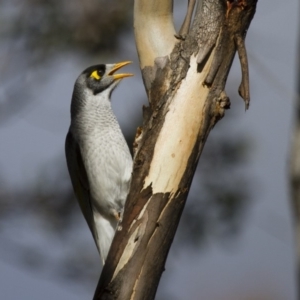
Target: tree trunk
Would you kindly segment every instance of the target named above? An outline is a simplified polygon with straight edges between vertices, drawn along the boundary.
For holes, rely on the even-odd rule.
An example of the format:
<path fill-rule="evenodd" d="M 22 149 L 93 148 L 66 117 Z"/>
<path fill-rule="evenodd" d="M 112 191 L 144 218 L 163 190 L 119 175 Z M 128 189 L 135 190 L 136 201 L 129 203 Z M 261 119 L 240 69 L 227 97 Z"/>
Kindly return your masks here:
<path fill-rule="evenodd" d="M 226 80 L 236 51 L 238 51 L 242 68 L 242 82 L 238 91 L 244 99 L 247 109 L 249 104 L 248 66 L 244 41 L 246 33 L 255 11 L 257 0 L 241 0 L 237 1 L 207 0 L 199 1 L 191 27 L 190 24 L 195 1 L 189 1 L 188 12 L 181 30 L 177 36 L 173 24 L 173 0 L 134 0 L 134 23 L 136 42 L 143 79 L 150 106 L 144 108 L 144 116 L 143 127 L 138 129 L 134 145 L 134 167 L 130 192 L 126 202 L 123 220 L 117 231 L 95 293 L 94 299 L 118 299 L 123 300 L 154 299 L 164 265 L 182 213 L 196 167 L 208 134 L 230 105 L 229 100 L 224 91 Z"/>

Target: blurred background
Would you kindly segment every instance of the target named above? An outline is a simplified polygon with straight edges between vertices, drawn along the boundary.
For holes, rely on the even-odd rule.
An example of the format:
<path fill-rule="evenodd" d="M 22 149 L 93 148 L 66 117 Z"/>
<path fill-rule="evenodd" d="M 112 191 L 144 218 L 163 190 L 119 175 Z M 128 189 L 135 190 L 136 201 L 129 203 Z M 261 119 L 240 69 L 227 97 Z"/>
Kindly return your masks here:
<path fill-rule="evenodd" d="M 1 0 L 0 5 L 0 241 L 0 287 L 2 298 L 7 300 L 24 299 L 92 299 L 101 270 L 101 266 L 94 242 L 73 195 L 64 157 L 64 141 L 70 121 L 69 108 L 74 81 L 84 68 L 97 63 L 108 63 L 131 60 L 135 63 L 125 69 L 136 77 L 126 79 L 113 94 L 112 105 L 131 148 L 136 128 L 142 121 L 142 106 L 147 104 L 139 68 L 133 33 L 133 1 L 127 0 L 50 1 L 38 0 Z M 245 113 L 244 104 L 237 92 L 241 77 L 239 64 L 236 58 L 231 70 L 226 89 L 232 103 L 231 108 L 210 134 L 198 167 L 188 201 L 159 286 L 157 300 L 203 299 L 207 300 L 296 299 L 296 270 L 288 176 L 290 144 L 292 138 L 295 102 L 296 72 L 299 9 L 297 0 L 284 1 L 274 0 L 271 4 L 260 0 L 246 40 L 250 64 L 251 96 L 250 110 Z M 187 1 L 176 0 L 174 10 L 176 28 L 180 28 L 186 9 Z"/>

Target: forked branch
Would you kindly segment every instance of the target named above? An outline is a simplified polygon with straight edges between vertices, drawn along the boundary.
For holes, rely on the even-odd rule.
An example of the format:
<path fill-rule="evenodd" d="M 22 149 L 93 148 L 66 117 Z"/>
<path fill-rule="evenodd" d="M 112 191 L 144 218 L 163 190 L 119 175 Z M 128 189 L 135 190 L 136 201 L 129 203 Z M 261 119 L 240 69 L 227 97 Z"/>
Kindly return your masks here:
<path fill-rule="evenodd" d="M 130 190 L 125 207 L 123 219 L 115 236 L 96 290 L 94 300 L 106 299 L 115 300 L 150 300 L 154 298 L 170 247 L 172 242 L 188 195 L 194 172 L 209 132 L 223 116 L 225 109 L 229 108 L 230 102 L 224 90 L 228 74 L 237 48 L 241 57 L 245 56 L 244 39 L 255 10 L 257 0 L 239 0 L 235 1 L 209 0 L 200 0 L 191 28 L 184 38 L 176 38 L 172 17 L 173 0 L 135 0 L 134 13 L 135 36 L 141 68 L 150 106 L 144 109 L 143 126 L 139 128 L 135 143 L 134 171 Z M 244 74 L 242 92 L 247 100 L 247 87 L 248 77 Z M 190 6 L 184 27 L 188 29 L 192 14 Z"/>

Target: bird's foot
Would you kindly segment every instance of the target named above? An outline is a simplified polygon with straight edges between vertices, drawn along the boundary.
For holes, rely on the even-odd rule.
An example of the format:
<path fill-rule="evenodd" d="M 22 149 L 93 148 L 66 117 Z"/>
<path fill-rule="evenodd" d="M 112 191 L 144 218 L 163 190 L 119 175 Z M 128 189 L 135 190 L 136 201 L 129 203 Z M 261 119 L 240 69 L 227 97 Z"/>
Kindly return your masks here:
<path fill-rule="evenodd" d="M 114 218 L 118 221 L 122 220 L 121 219 L 121 212 L 117 211 L 118 210 L 113 210 L 112 214 Z"/>
<path fill-rule="evenodd" d="M 114 215 L 117 221 L 118 221 L 117 230 L 117 231 L 121 231 L 122 230 L 122 226 L 121 222 L 122 224 L 123 214 L 123 210 L 121 211 L 116 211 Z"/>

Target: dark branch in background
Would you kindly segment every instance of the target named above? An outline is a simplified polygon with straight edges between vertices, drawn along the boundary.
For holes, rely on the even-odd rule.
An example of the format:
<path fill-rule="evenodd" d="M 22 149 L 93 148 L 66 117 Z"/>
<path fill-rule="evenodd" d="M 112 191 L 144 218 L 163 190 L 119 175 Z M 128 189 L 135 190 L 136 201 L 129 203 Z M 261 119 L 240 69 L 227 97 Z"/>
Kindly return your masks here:
<path fill-rule="evenodd" d="M 15 2 L 1 1 L 0 5 L 1 17 L 1 28 L 0 32 L 1 44 L 4 45 L 1 54 L 0 73 L 0 123 L 8 120 L 31 102 L 31 88 L 34 89 L 37 79 L 41 82 L 41 77 L 45 82 L 48 78 L 49 69 L 45 67 L 48 62 L 56 56 L 63 54 L 67 55 L 69 51 L 83 53 L 87 55 L 112 54 L 119 46 L 119 36 L 130 29 L 129 22 L 131 13 L 131 0 L 117 1 L 119 0 L 103 1 L 92 0 L 83 2 L 79 0 L 69 1 L 65 0 L 61 1 L 57 0 L 50 1 L 38 0 L 20 0 Z M 27 79 L 33 77 L 31 81 Z"/>
<path fill-rule="evenodd" d="M 6 15 L 7 19 L 2 21 L 9 24 L 2 32 L 3 36 L 9 39 L 19 40 L 23 39 L 23 48 L 32 51 L 38 62 L 42 59 L 49 58 L 55 53 L 71 49 L 83 51 L 87 54 L 110 52 L 118 47 L 118 38 L 120 34 L 130 29 L 129 23 L 129 19 L 132 13 L 130 5 L 132 1 L 128 0 L 121 1 L 113 0 L 108 2 L 103 0 L 98 1 L 92 0 L 84 2 L 77 0 L 70 2 L 66 0 L 61 1 L 57 0 L 50 1 L 36 0 L 26 0 L 24 1 L 19 1 L 19 9 L 13 16 L 14 22 L 10 21 L 11 15 Z M 2 2 L 3 6 L 8 3 Z"/>
<path fill-rule="evenodd" d="M 291 197 L 292 211 L 294 219 L 295 248 L 296 252 L 297 271 L 297 295 L 300 300 L 300 32 L 298 28 L 298 32 L 297 73 L 297 90 L 295 102 L 295 113 L 294 128 L 293 137 L 291 145 L 290 170 L 290 181 Z"/>

